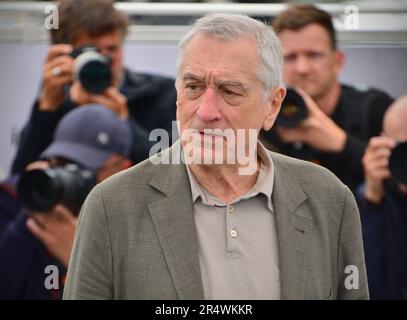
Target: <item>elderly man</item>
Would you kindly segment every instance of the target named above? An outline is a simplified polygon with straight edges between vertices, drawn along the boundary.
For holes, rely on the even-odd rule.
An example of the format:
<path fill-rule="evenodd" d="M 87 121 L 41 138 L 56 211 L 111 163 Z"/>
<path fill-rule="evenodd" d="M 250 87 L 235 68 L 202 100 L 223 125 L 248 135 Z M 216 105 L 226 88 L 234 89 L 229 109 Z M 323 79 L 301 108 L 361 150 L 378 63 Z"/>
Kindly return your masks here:
<path fill-rule="evenodd" d="M 360 224 L 357 210 L 352 193 L 327 170 L 309 163 L 268 152 L 257 140 L 259 129 L 271 129 L 286 91 L 281 85 L 281 50 L 278 39 L 269 27 L 247 16 L 224 14 L 212 14 L 199 19 L 181 44 L 176 85 L 178 94 L 177 115 L 181 139 L 170 148 L 131 169 L 113 177 L 96 187 L 88 198 L 81 213 L 64 295 L 65 299 L 283 299 L 368 299 Z M 179 151 L 186 163 L 180 163 L 176 157 Z M 171 164 L 163 164 L 161 159 L 171 158 Z"/>

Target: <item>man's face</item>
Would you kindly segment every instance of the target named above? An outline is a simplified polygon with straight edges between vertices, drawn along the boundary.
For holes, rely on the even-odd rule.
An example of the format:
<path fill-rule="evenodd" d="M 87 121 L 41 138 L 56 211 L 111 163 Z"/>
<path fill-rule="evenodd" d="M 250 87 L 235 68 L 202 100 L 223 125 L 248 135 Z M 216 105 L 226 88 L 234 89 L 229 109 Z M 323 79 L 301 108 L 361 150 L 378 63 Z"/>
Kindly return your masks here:
<path fill-rule="evenodd" d="M 99 51 L 104 55 L 111 57 L 112 61 L 112 72 L 114 76 L 113 84 L 117 85 L 121 74 L 122 69 L 123 49 L 122 51 L 123 38 L 120 32 L 118 30 L 96 37 L 91 37 L 86 34 L 82 34 L 78 35 L 73 43 L 74 47 L 79 47 L 85 45 L 92 45 L 98 48 Z"/>
<path fill-rule="evenodd" d="M 112 154 L 96 172 L 96 182 L 99 183 L 116 173 L 128 168 L 132 165 L 131 161 L 123 156 L 118 154 Z M 70 160 L 60 157 L 53 156 L 55 157 L 51 157 L 49 161 L 37 161 L 31 164 L 27 168 L 27 170 L 38 169 L 45 169 L 50 166 L 64 166 L 68 164 L 76 164 Z"/>
<path fill-rule="evenodd" d="M 180 137 L 186 129 L 195 129 L 199 131 L 201 141 L 208 140 L 213 143 L 213 137 L 204 134 L 204 129 L 231 129 L 236 135 L 237 129 L 254 129 L 259 130 L 263 128 L 269 129 L 272 125 L 279 110 L 281 100 L 274 99 L 276 88 L 269 97 L 265 95 L 263 82 L 258 78 L 258 71 L 260 67 L 260 60 L 254 43 L 249 38 L 241 38 L 231 41 L 223 41 L 204 35 L 197 35 L 190 42 L 185 49 L 176 83 L 177 93 L 177 117 L 180 127 Z"/>
<path fill-rule="evenodd" d="M 341 69 L 343 62 L 343 55 L 338 51 L 333 49 L 332 45 L 328 32 L 322 27 L 316 24 L 311 24 L 297 31 L 289 30 L 282 31 L 279 35 L 282 44 L 284 60 L 284 81 L 288 86 L 299 87 L 308 93 L 312 98 L 316 99 L 321 98 L 336 81 Z"/>
<path fill-rule="evenodd" d="M 98 169 L 96 177 L 98 183 L 101 182 L 106 179 L 112 175 L 130 167 L 131 165 L 131 161 L 124 157 L 124 156 L 116 154 L 112 154 L 106 161 L 102 167 Z"/>

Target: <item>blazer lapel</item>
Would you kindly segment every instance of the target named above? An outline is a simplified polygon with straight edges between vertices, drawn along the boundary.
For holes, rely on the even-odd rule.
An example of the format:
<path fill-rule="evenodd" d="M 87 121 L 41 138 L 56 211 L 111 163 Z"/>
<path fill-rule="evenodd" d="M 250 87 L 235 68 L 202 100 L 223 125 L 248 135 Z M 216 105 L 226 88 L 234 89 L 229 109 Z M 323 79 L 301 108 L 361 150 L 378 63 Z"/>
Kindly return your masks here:
<path fill-rule="evenodd" d="M 290 173 L 284 163 L 274 154 L 272 154 L 273 162 L 275 166 L 275 176 L 272 199 L 276 220 L 277 233 L 279 246 L 280 284 L 281 282 L 281 299 L 302 299 L 306 298 L 306 282 L 308 262 L 307 261 L 308 253 L 311 243 L 312 218 L 307 216 L 306 212 L 298 207 L 308 198 L 295 179 Z"/>
<path fill-rule="evenodd" d="M 198 252 L 198 245 L 193 213 L 192 198 L 188 176 L 184 164 L 169 164 L 167 165 L 160 165 L 150 184 L 165 195 L 159 200 L 150 204 L 149 208 L 153 222 L 177 293 L 179 299 L 204 299 Z M 170 150 L 179 147 L 174 145 Z"/>

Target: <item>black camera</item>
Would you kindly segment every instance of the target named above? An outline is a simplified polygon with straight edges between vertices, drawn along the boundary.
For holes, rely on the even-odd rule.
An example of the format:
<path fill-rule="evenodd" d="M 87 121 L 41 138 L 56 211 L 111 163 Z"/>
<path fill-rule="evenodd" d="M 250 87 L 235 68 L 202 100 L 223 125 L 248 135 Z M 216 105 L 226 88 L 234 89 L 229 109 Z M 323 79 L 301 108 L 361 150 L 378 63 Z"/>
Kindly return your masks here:
<path fill-rule="evenodd" d="M 390 157 L 389 162 L 389 166 L 392 177 L 398 182 L 407 185 L 407 142 L 399 143 L 393 150 Z"/>
<path fill-rule="evenodd" d="M 293 128 L 298 126 L 301 122 L 307 118 L 308 114 L 308 110 L 306 105 L 302 97 L 297 93 L 295 89 L 291 88 L 287 88 L 287 92 L 285 97 L 282 103 L 281 109 L 278 116 L 276 120 L 276 125 L 289 128 Z"/>
<path fill-rule="evenodd" d="M 96 47 L 92 46 L 83 46 L 72 51 L 70 55 L 75 59 L 73 66 L 73 79 L 79 81 L 85 90 L 91 93 L 97 94 L 103 92 L 104 90 L 112 85 L 111 58 L 100 53 Z"/>
<path fill-rule="evenodd" d="M 25 172 L 20 178 L 17 187 L 19 199 L 24 206 L 32 211 L 45 212 L 51 209 L 57 204 L 62 204 L 68 208 L 74 213 L 78 213 L 81 206 L 89 192 L 96 185 L 96 174 L 90 171 L 81 169 L 75 164 L 69 164 L 62 167 L 55 167 L 44 169 L 38 169 Z"/>

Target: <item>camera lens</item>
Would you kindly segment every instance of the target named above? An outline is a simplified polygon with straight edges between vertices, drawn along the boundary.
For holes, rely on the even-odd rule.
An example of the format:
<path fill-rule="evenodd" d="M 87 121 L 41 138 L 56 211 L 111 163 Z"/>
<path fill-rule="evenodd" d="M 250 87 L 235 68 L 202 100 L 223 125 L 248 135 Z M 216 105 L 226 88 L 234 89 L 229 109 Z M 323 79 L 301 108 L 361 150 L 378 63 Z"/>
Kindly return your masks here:
<path fill-rule="evenodd" d="M 393 178 L 398 182 L 407 185 L 407 142 L 403 142 L 405 143 L 399 143 L 393 150 L 390 157 L 389 162 L 389 167 Z"/>
<path fill-rule="evenodd" d="M 98 52 L 96 48 L 87 46 L 76 50 L 74 53 L 70 54 L 76 58 L 73 67 L 73 75 L 74 79 L 79 81 L 84 88 L 86 90 L 91 93 L 101 93 L 112 84 L 111 63 L 111 59 Z"/>
<path fill-rule="evenodd" d="M 308 114 L 308 111 L 304 101 L 300 95 L 292 88 L 287 88 L 286 96 L 282 103 L 281 109 L 278 116 L 276 120 L 276 125 L 284 127 L 292 128 L 296 127 L 304 120 L 305 120 Z"/>
<path fill-rule="evenodd" d="M 62 197 L 62 187 L 60 182 L 55 173 L 55 172 L 47 170 L 34 170 L 24 173 L 20 178 L 17 189 L 20 200 L 26 207 L 39 212 L 48 210 L 54 206 Z"/>
<path fill-rule="evenodd" d="M 73 210 L 79 208 L 89 192 L 96 183 L 96 179 L 95 174 L 89 171 L 80 169 L 75 165 L 68 165 L 64 167 L 51 168 L 43 170 L 39 169 L 26 172 L 21 177 L 17 186 L 17 190 L 21 203 L 27 208 L 39 212 L 45 212 L 49 210 L 59 203 L 63 204 Z"/>

